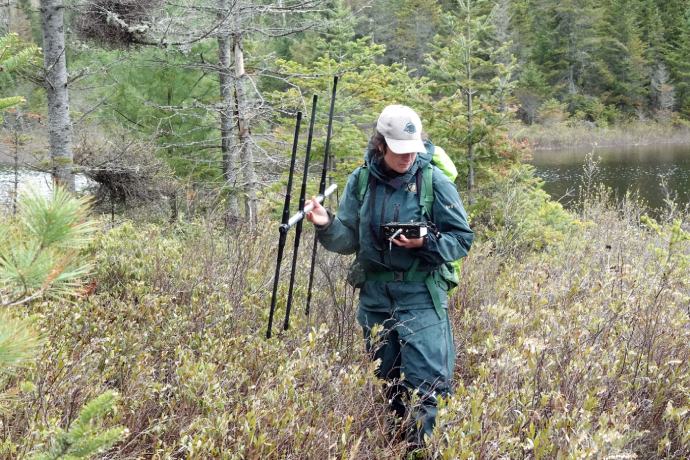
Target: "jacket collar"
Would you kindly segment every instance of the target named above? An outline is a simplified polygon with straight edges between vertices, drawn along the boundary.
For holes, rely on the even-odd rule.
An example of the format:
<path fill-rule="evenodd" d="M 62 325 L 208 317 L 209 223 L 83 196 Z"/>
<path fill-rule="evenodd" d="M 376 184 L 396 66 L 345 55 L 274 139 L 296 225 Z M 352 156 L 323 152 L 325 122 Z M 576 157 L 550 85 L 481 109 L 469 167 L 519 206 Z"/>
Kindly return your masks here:
<path fill-rule="evenodd" d="M 416 160 L 407 172 L 401 175 L 394 177 L 387 175 L 384 170 L 383 159 L 375 159 L 375 153 L 372 146 L 369 146 L 365 154 L 365 164 L 369 169 L 371 174 L 379 181 L 392 187 L 397 190 L 403 186 L 411 182 L 419 169 L 427 166 L 431 161 L 433 149 L 433 144 L 426 142 L 427 151 L 417 154 Z"/>

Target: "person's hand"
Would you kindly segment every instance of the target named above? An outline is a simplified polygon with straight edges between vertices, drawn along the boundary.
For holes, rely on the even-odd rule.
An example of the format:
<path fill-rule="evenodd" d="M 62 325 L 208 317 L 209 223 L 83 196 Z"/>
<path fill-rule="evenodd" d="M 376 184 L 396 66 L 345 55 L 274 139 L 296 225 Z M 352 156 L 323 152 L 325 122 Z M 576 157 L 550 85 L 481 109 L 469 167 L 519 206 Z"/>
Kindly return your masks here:
<path fill-rule="evenodd" d="M 408 249 L 420 248 L 424 245 L 424 238 L 418 238 L 410 239 L 406 238 L 402 233 L 398 237 L 392 240 L 393 244 L 399 247 L 410 248 Z"/>
<path fill-rule="evenodd" d="M 327 212 L 325 208 L 312 196 L 312 200 L 313 207 L 312 211 L 306 214 L 306 218 L 315 225 L 323 226 L 329 224 L 329 217 Z"/>

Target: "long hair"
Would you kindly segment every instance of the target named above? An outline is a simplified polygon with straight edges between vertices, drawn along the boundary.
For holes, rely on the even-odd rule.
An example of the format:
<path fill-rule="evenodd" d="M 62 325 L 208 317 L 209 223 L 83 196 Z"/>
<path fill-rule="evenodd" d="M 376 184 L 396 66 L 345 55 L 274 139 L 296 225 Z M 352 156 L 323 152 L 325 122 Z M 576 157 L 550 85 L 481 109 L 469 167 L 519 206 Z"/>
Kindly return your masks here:
<path fill-rule="evenodd" d="M 385 154 L 387 148 L 387 144 L 385 138 L 381 133 L 374 129 L 374 133 L 369 140 L 368 149 L 373 160 L 378 161 L 382 159 Z"/>

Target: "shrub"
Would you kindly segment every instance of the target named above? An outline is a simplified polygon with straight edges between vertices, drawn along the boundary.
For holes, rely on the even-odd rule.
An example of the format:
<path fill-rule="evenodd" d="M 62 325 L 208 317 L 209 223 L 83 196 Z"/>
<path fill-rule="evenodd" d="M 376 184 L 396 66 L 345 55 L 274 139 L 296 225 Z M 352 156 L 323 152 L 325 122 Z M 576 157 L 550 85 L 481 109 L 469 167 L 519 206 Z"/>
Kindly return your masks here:
<path fill-rule="evenodd" d="M 567 238 L 579 228 L 579 223 L 572 215 L 565 211 L 559 203 L 551 201 L 548 195 L 542 188 L 543 182 L 534 175 L 533 167 L 528 165 L 518 165 L 501 174 L 495 173 L 488 187 L 482 190 L 482 197 L 470 209 L 472 224 L 476 231 L 491 242 L 494 250 L 501 259 L 511 257 L 530 254 L 533 250 L 542 250 Z"/>
<path fill-rule="evenodd" d="M 480 242 L 464 265 L 463 300 L 453 319 L 460 353 L 458 392 L 440 406 L 439 422 L 447 428 L 438 432 L 431 443 L 437 458 L 679 458 L 689 457 L 690 396 L 689 335 L 690 235 L 686 216 L 664 224 L 642 217 L 634 201 L 612 206 L 611 196 L 595 187 L 577 232 L 569 233 L 567 238 L 551 244 L 548 251 L 536 251 L 504 261 L 503 268 L 491 254 L 490 242 Z"/>

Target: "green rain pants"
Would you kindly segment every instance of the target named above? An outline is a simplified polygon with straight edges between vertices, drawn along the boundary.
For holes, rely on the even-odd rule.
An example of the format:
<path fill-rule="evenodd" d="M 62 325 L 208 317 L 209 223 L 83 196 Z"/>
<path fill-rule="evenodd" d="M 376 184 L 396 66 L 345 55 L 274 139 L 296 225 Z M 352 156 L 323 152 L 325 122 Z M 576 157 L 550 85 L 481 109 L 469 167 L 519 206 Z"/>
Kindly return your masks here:
<path fill-rule="evenodd" d="M 360 293 L 360 306 L 358 312 L 358 321 L 363 328 L 368 350 L 374 359 L 381 359 L 377 376 L 391 383 L 389 394 L 391 407 L 399 416 L 410 415 L 415 423 L 409 440 L 423 445 L 423 435 L 430 436 L 435 424 L 436 410 L 436 396 L 449 396 L 455 361 L 455 350 L 447 310 L 447 294 L 442 292 L 443 307 L 441 316 L 434 307 L 428 290 L 424 283 L 366 282 Z M 401 395 L 410 391 L 418 391 L 419 404 L 412 408 L 407 408 Z M 375 324 L 380 324 L 384 330 L 377 336 L 372 338 L 371 331 Z"/>

